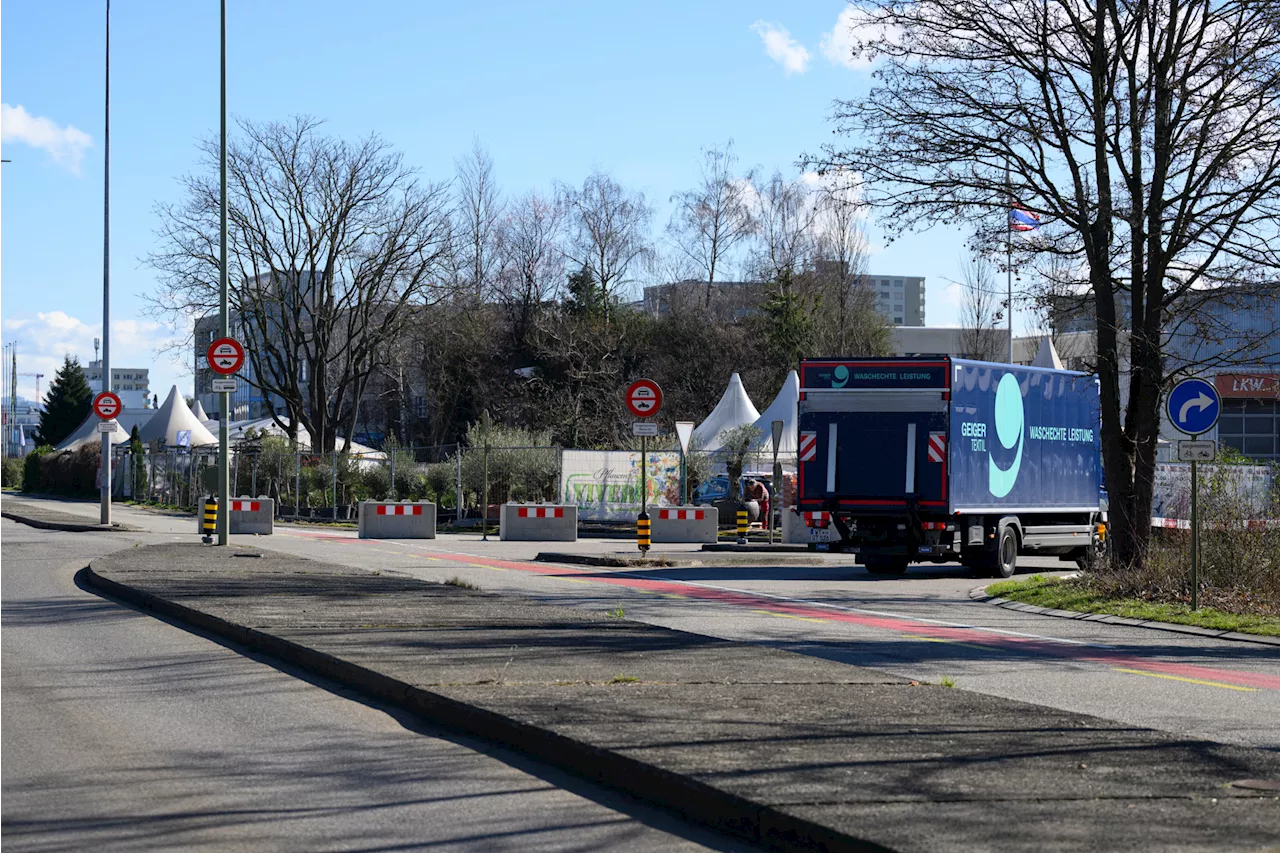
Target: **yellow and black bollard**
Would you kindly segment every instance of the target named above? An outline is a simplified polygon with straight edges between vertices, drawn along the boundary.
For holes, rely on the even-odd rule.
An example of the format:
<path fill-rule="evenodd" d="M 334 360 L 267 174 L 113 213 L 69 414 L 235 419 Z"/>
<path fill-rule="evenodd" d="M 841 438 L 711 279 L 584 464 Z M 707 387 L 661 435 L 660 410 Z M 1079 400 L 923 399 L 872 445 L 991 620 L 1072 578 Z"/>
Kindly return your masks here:
<path fill-rule="evenodd" d="M 637 525 L 637 539 L 638 547 L 641 552 L 646 554 L 650 547 L 651 542 L 650 531 L 650 518 L 647 512 L 643 512 L 638 516 Z"/>
<path fill-rule="evenodd" d="M 205 544 L 211 544 L 213 535 L 216 530 L 218 505 L 216 497 L 210 496 L 205 500 L 202 524 L 201 526 L 203 535 L 202 540 Z"/>
<path fill-rule="evenodd" d="M 747 535 L 749 527 L 749 515 L 748 511 L 743 505 L 737 511 L 737 544 L 747 544 Z"/>

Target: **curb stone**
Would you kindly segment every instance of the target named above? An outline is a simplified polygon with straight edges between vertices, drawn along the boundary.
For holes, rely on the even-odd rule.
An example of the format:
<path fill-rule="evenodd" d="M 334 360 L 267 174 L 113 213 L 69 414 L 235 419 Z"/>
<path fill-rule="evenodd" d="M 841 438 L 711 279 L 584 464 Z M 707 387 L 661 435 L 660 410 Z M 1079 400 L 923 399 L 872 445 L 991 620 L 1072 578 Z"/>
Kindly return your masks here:
<path fill-rule="evenodd" d="M 68 532 L 134 532 L 140 529 L 135 527 L 118 523 L 104 525 L 85 522 L 54 521 L 38 518 L 5 508 L 0 513 L 1 517 L 38 529 Z"/>
<path fill-rule="evenodd" d="M 895 853 L 892 849 L 777 810 L 655 766 L 462 702 L 299 644 L 156 596 L 97 574 L 90 564 L 76 576 L 92 587 L 131 604 L 217 636 L 388 703 L 448 729 L 494 742 L 603 786 L 612 788 L 672 811 L 692 822 L 713 828 L 732 836 L 781 851 L 850 851 L 856 853 Z"/>
<path fill-rule="evenodd" d="M 1048 608 L 987 595 L 985 585 L 970 589 L 970 599 L 1011 610 L 1050 617 L 1099 622 L 1114 625 L 1140 628 L 1280 647 L 1280 637 L 1274 637 L 1171 623 L 1158 622 L 1108 614 L 1087 613 Z"/>

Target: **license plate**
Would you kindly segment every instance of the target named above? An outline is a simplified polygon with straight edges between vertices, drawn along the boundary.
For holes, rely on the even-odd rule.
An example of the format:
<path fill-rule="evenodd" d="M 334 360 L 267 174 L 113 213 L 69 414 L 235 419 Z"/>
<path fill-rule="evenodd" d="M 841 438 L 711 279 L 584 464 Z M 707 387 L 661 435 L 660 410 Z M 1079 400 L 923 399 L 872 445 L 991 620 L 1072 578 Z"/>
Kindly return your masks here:
<path fill-rule="evenodd" d="M 819 528 L 817 527 L 809 527 L 810 541 L 814 543 L 828 543 L 832 541 L 832 531 L 830 527 Z"/>

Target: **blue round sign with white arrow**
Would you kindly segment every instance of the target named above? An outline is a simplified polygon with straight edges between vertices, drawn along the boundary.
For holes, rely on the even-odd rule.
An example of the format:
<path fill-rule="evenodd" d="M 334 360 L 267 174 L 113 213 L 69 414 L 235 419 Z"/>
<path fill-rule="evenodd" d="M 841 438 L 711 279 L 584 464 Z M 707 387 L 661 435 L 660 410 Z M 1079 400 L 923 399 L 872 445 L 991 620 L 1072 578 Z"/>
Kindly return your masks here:
<path fill-rule="evenodd" d="M 1167 401 L 1167 414 L 1172 425 L 1181 432 L 1192 435 L 1198 435 L 1209 431 L 1217 422 L 1221 408 L 1219 395 L 1214 385 L 1206 380 L 1193 378 L 1181 381 L 1170 391 Z"/>

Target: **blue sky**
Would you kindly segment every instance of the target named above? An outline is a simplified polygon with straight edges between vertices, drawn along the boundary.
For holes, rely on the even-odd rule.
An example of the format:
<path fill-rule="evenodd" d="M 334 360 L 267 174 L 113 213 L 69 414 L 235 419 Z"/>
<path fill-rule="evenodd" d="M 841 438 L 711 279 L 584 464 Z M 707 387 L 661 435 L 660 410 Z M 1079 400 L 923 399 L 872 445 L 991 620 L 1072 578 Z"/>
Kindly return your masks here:
<path fill-rule="evenodd" d="M 824 50 L 846 5 L 838 0 L 800 4 L 751 2 L 529 3 L 329 2 L 325 0 L 228 0 L 228 105 L 232 115 L 266 121 L 304 112 L 327 120 L 330 133 L 354 137 L 377 131 L 429 178 L 449 179 L 454 161 L 477 137 L 493 155 L 498 180 L 509 195 L 580 181 L 594 167 L 602 168 L 655 204 L 655 238 L 670 212 L 669 195 L 694 183 L 700 149 L 733 138 L 742 163 L 797 174 L 796 160 L 832 137 L 828 116 L 833 99 L 853 97 L 870 85 L 869 71 L 834 60 L 841 52 Z M 0 215 L 0 330 L 4 341 L 19 341 L 20 370 L 46 373 L 42 391 L 66 351 L 88 360 L 102 321 L 103 3 L 15 0 L 5 4 L 0 43 L 4 141 Z M 216 131 L 218 118 L 218 2 L 118 0 L 112 6 L 112 362 L 115 367 L 151 367 L 152 385 L 163 398 L 173 383 L 190 393 L 189 368 L 154 350 L 173 334 L 144 315 L 142 295 L 154 291 L 155 275 L 142 261 L 155 244 L 155 203 L 179 198 L 176 178 L 195 165 L 195 139 Z M 884 245 L 873 226 L 872 272 L 927 276 L 929 324 L 955 323 L 962 234 L 941 227 Z M 33 380 L 21 380 L 19 392 L 33 396 Z"/>

